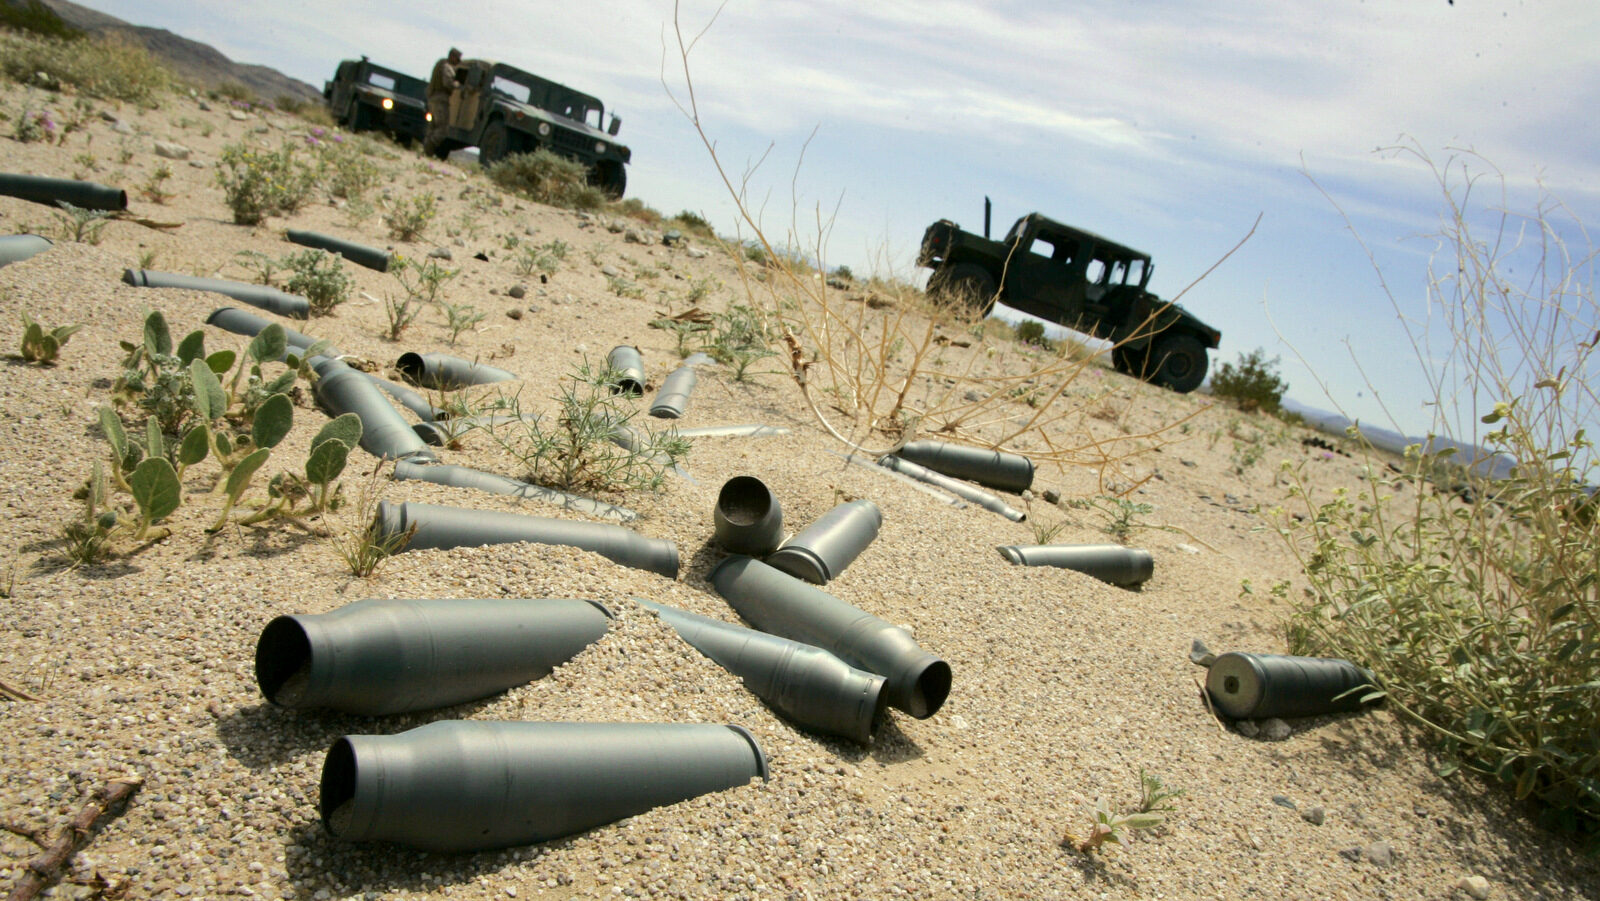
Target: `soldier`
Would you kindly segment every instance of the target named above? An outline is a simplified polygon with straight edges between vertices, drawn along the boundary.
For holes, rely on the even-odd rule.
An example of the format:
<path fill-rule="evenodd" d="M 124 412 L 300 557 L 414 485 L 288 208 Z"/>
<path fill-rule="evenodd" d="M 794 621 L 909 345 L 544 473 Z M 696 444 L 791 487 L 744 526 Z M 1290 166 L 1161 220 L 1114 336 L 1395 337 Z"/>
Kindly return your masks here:
<path fill-rule="evenodd" d="M 446 58 L 439 59 L 434 68 L 427 89 L 427 109 L 430 116 L 424 142 L 424 151 L 432 153 L 437 150 L 448 124 L 450 99 L 461 77 L 458 65 L 462 59 L 461 50 L 451 47 Z"/>

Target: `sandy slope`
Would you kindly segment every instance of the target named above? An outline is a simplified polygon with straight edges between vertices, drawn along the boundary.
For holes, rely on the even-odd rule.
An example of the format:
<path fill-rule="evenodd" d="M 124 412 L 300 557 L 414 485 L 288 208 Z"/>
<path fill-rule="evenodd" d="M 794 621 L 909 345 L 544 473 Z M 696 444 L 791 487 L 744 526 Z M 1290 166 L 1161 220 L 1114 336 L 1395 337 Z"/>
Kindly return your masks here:
<path fill-rule="evenodd" d="M 98 118 L 64 148 L 2 141 L 6 170 L 69 176 L 84 151 L 98 156 L 96 179 L 134 187 L 157 165 L 152 139 L 183 141 L 204 166 L 173 163 L 179 197 L 164 206 L 134 201 L 140 214 L 185 224 L 169 233 L 113 222 L 99 247 L 68 243 L 0 271 L 0 343 L 15 349 L 21 310 L 48 324 L 85 322 L 54 369 L 0 363 L 2 562 L 17 574 L 0 629 L 0 679 L 42 699 L 0 704 L 0 820 L 37 829 L 64 822 L 106 778 L 136 773 L 144 788 L 78 859 L 74 874 L 129 882 L 128 897 L 904 897 L 1449 898 L 1462 876 L 1483 875 L 1497 898 L 1600 897 L 1595 868 L 1559 838 L 1535 830 L 1501 790 L 1434 776 L 1423 738 L 1387 712 L 1295 722 L 1286 742 L 1263 742 L 1220 727 L 1200 702 L 1186 649 L 1197 635 L 1217 649 L 1281 651 L 1280 613 L 1264 588 L 1299 575 L 1279 540 L 1252 511 L 1280 503 L 1279 460 L 1305 462 L 1319 486 L 1357 483 L 1358 463 L 1300 446 L 1298 432 L 1267 435 L 1260 460 L 1236 474 L 1237 438 L 1272 428 L 1217 407 L 1202 411 L 1163 448 L 1114 478 L 1153 476 L 1132 496 L 1155 510 L 1131 540 L 1155 554 L 1156 577 L 1132 592 L 1070 572 L 1007 566 L 993 547 L 1034 541 L 1033 529 L 975 508 L 956 510 L 884 476 L 843 464 L 780 374 L 738 384 L 724 369 L 704 370 L 683 426 L 759 422 L 790 427 L 783 438 L 702 440 L 664 491 L 612 497 L 642 512 L 638 532 L 677 541 L 685 565 L 677 581 L 626 569 L 583 551 L 528 545 L 401 554 L 369 581 L 352 579 L 325 542 L 294 526 L 232 528 L 206 539 L 214 463 L 190 474 L 172 538 L 98 566 L 62 567 L 56 531 L 78 508 L 71 495 L 106 446 L 91 423 L 118 373 L 118 340 L 137 337 L 144 311 L 159 307 L 181 335 L 227 300 L 199 293 L 128 288 L 118 276 L 148 251 L 155 269 L 239 277 L 235 251 L 287 252 L 285 224 L 385 245 L 381 221 L 353 225 L 329 204 L 253 229 L 231 225 L 210 167 L 225 140 L 272 140 L 304 128 L 290 119 L 236 121 L 174 97 L 159 111 L 116 110 L 138 134 L 120 135 Z M 336 842 L 322 831 L 315 806 L 324 750 L 343 733 L 392 732 L 447 718 L 735 722 L 754 732 L 771 760 L 771 780 L 686 802 L 542 846 L 455 857 Z M 882 536 L 829 590 L 910 630 L 956 672 L 950 702 L 928 721 L 891 713 L 871 748 L 814 737 L 791 727 L 627 598 L 637 595 L 736 622 L 704 578 L 721 554 L 710 542 L 712 505 L 722 481 L 738 473 L 757 474 L 777 491 L 790 523 L 803 526 L 845 496 L 872 498 L 885 512 Z M 738 280 L 725 257 L 691 258 L 685 249 L 637 245 L 573 214 L 514 201 L 490 208 L 484 179 L 408 155 L 387 164 L 393 196 L 433 192 L 444 210 L 431 234 L 465 271 L 448 293 L 491 314 L 454 352 L 512 370 L 537 407 L 578 359 L 635 342 L 655 383 L 677 363 L 670 336 L 645 324 L 697 278 L 720 280 L 709 305 L 732 303 Z M 266 706 L 254 682 L 253 651 L 261 626 L 281 612 L 324 612 L 361 597 L 594 597 L 619 613 L 610 635 L 544 681 L 449 710 L 379 719 L 294 713 Z M 1133 802 L 1141 765 L 1187 790 L 1167 825 L 1094 859 L 1060 846 L 1097 797 Z M 430 311 L 398 346 L 380 339 L 381 309 L 358 301 L 301 328 L 387 367 L 403 349 L 445 350 L 442 317 Z M 1195 412 L 1204 398 L 1171 396 L 1097 368 L 1083 378 L 1075 402 L 1122 409 L 1122 425 L 1136 431 Z M 562 270 L 519 302 L 503 235 L 573 246 Z M 382 485 L 386 497 L 548 515 L 574 515 L 468 491 L 407 483 Z M 1034 520 L 1066 519 L 1060 543 L 1104 542 L 1105 514 L 1033 501 Z M 1074 498 L 1098 492 L 1094 472 L 1044 467 L 1035 485 Z M 660 272 L 641 301 L 609 294 L 599 266 Z M 0 197 L 0 232 L 49 225 L 49 209 Z M 446 461 L 519 474 L 482 438 L 443 454 Z M 304 405 L 278 459 L 299 460 L 324 415 Z M 23 837 L 0 831 L 0 878 L 13 879 L 36 849 Z M 1380 841 L 1394 850 L 1387 867 L 1339 853 Z M 389 277 L 350 267 L 363 292 L 393 291 Z M 210 330 L 208 348 L 241 347 L 243 339 Z M 1089 417 L 1089 427 L 1116 435 L 1118 423 Z M 1300 816 L 1313 805 L 1326 809 L 1321 826 Z M 433 242 L 395 248 L 424 255 Z"/>

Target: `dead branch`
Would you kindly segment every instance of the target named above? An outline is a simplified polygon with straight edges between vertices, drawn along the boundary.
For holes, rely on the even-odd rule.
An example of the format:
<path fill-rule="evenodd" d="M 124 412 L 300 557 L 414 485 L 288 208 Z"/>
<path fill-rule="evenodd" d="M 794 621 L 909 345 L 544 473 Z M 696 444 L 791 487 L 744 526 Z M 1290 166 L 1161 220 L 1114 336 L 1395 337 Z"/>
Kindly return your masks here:
<path fill-rule="evenodd" d="M 0 697 L 10 698 L 14 700 L 37 701 L 43 700 L 41 698 L 34 696 L 3 681 L 0 681 Z"/>
<path fill-rule="evenodd" d="M 27 864 L 7 901 L 27 901 L 34 898 L 47 886 L 56 879 L 78 851 L 88 843 L 101 819 L 113 813 L 135 793 L 143 782 L 139 779 L 111 780 L 96 792 L 94 796 L 60 832 L 54 843 Z"/>

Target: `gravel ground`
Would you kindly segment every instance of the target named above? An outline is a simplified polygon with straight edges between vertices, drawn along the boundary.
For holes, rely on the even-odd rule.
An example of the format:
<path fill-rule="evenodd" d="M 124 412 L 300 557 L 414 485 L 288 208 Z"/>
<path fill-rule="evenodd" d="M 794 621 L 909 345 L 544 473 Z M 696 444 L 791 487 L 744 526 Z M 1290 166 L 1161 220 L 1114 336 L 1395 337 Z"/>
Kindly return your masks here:
<path fill-rule="evenodd" d="M 1386 711 L 1293 722 L 1283 741 L 1249 738 L 1208 714 L 1186 653 L 1195 636 L 1219 650 L 1283 651 L 1282 607 L 1265 588 L 1281 580 L 1302 584 L 1292 558 L 1257 510 L 1282 503 L 1279 461 L 1304 462 L 1318 491 L 1359 483 L 1358 462 L 1300 445 L 1301 433 L 1146 387 L 1097 367 L 1086 371 L 1070 401 L 1099 412 L 1081 424 L 1105 438 L 1194 415 L 1163 448 L 1109 474 L 1153 507 L 1129 541 L 1155 555 L 1155 577 L 1139 590 L 1118 589 L 1072 572 L 1008 566 L 994 546 L 1035 542 L 1034 528 L 973 507 L 958 510 L 887 476 L 842 462 L 782 374 L 737 383 L 725 368 L 704 367 L 683 427 L 760 422 L 791 429 L 777 437 L 702 439 L 663 490 L 606 496 L 640 512 L 638 532 L 678 542 L 684 567 L 673 581 L 577 550 L 528 544 L 399 554 L 370 579 L 353 578 L 324 538 L 354 518 L 202 531 L 217 510 L 212 462 L 190 471 L 170 538 L 94 566 L 63 566 L 57 530 L 81 508 L 71 496 L 106 447 L 93 423 L 147 310 L 160 308 L 180 336 L 229 300 L 208 294 L 123 286 L 120 271 L 152 252 L 151 269 L 239 278 L 236 251 L 287 252 L 285 224 L 386 246 L 385 227 L 322 203 L 255 229 L 232 225 L 210 167 L 225 141 L 299 139 L 306 126 L 288 118 L 236 118 L 176 96 L 158 110 L 110 109 L 129 134 L 97 116 L 61 147 L 6 141 L 6 170 L 67 176 L 97 154 L 95 179 L 132 188 L 165 162 L 178 196 L 162 206 L 134 200 L 141 216 L 183 224 L 170 231 L 113 221 L 99 246 L 69 243 L 0 270 L 0 342 L 15 349 L 23 310 L 47 325 L 84 322 L 53 369 L 7 359 L 0 371 L 4 573 L 15 580 L 0 607 L 0 680 L 40 699 L 0 703 L 0 820 L 19 829 L 54 829 L 109 778 L 137 776 L 143 788 L 74 861 L 71 880 L 126 883 L 126 898 L 649 897 L 674 898 L 1452 898 L 1465 877 L 1482 876 L 1495 898 L 1600 897 L 1595 867 L 1562 838 L 1538 831 L 1500 788 L 1436 776 L 1424 737 Z M 441 719 L 737 723 L 753 732 L 770 759 L 770 778 L 537 846 L 459 856 L 339 842 L 322 831 L 316 806 L 322 755 L 341 734 L 397 732 Z M 908 630 L 955 670 L 950 701 L 927 721 L 890 711 L 869 748 L 796 730 L 629 598 L 644 597 L 731 622 L 738 618 L 705 581 L 721 554 L 711 543 L 713 502 L 724 479 L 754 473 L 777 492 L 792 531 L 846 498 L 871 498 L 885 514 L 880 537 L 828 590 Z M 645 325 L 697 279 L 713 279 L 709 308 L 735 302 L 739 279 L 725 255 L 628 242 L 596 220 L 498 196 L 480 176 L 404 153 L 385 163 L 393 198 L 433 192 L 442 210 L 426 241 L 394 248 L 412 256 L 443 246 L 464 271 L 446 292 L 490 314 L 452 350 L 513 371 L 530 406 L 543 406 L 573 364 L 626 342 L 640 346 L 654 385 L 678 362 L 670 335 Z M 287 711 L 264 703 L 253 676 L 254 641 L 270 618 L 381 598 L 580 597 L 600 600 L 617 614 L 609 634 L 548 678 L 485 700 L 427 713 L 375 718 Z M 1124 808 L 1137 800 L 1141 766 L 1186 790 L 1166 824 L 1092 858 L 1062 845 L 1098 797 Z M 398 345 L 381 340 L 382 307 L 360 299 L 300 328 L 387 368 L 402 350 L 448 350 L 441 316 L 429 311 Z M 583 519 L 544 505 L 424 484 L 370 482 L 386 498 Z M 1010 497 L 1065 543 L 1105 542 L 1105 512 Z M 567 241 L 573 252 L 546 285 L 514 273 L 504 239 Z M 306 402 L 267 472 L 298 465 L 325 417 Z M 1046 465 L 1034 485 L 1072 499 L 1099 493 L 1098 472 Z M 519 476 L 505 454 L 477 435 L 443 460 Z M 0 197 L 0 233 L 51 227 L 50 209 Z M 0 831 L 0 879 L 15 880 L 38 849 L 25 836 Z M 639 274 L 647 299 L 618 298 L 608 291 L 601 266 Z M 396 289 L 390 277 L 350 267 L 360 290 L 378 298 Z M 199 166 L 154 157 L 153 140 L 181 141 Z M 358 451 L 345 481 L 352 496 L 375 461 Z M 207 348 L 241 347 L 244 339 L 208 329 Z M 67 884 L 56 895 L 88 898 L 92 888 Z"/>

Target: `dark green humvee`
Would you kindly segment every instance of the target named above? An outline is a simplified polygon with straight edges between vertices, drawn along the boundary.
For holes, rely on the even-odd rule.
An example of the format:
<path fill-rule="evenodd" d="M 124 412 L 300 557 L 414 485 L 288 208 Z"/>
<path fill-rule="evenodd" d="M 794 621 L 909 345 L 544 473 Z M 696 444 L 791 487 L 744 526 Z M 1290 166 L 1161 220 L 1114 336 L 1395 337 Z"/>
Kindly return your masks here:
<path fill-rule="evenodd" d="M 998 299 L 1008 306 L 1116 344 L 1111 356 L 1116 369 L 1178 392 L 1190 392 L 1202 384 L 1208 369 L 1207 349 L 1217 348 L 1222 334 L 1175 303 L 1166 302 L 1145 289 L 1154 269 L 1149 255 L 1035 213 L 1020 218 L 1000 242 L 969 233 L 950 220 L 939 220 L 926 230 L 916 263 L 935 270 L 928 280 L 928 294 L 944 302 L 965 304 L 986 316 Z"/>
<path fill-rule="evenodd" d="M 365 55 L 358 60 L 345 60 L 339 64 L 334 79 L 326 82 L 323 93 L 334 119 L 353 132 L 379 130 L 387 132 L 399 142 L 422 141 L 426 131 L 426 82 L 393 69 L 373 63 Z"/>
<path fill-rule="evenodd" d="M 624 165 L 630 161 L 632 151 L 615 140 L 621 120 L 612 115 L 608 130 L 600 130 L 606 113 L 599 99 L 508 65 L 484 60 L 466 60 L 460 64 L 461 81 L 452 97 L 449 120 L 436 145 L 426 148 L 441 159 L 457 147 L 478 146 L 481 163 L 486 166 L 507 156 L 544 149 L 578 161 L 588 169 L 590 183 L 601 188 L 614 198 L 621 198 L 627 185 Z"/>

